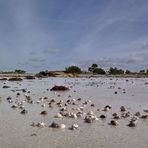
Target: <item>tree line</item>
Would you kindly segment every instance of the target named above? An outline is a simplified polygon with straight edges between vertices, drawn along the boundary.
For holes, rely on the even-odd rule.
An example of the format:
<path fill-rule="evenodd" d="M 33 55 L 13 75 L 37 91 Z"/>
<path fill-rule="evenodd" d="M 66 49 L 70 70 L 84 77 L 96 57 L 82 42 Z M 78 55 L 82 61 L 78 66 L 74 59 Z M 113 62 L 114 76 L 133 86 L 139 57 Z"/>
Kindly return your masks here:
<path fill-rule="evenodd" d="M 129 74 L 148 74 L 148 71 L 142 70 L 138 71 L 140 72 L 134 73 L 136 72 L 132 72 L 129 70 L 125 70 L 115 67 L 110 67 L 108 71 L 104 70 L 103 68 L 99 67 L 98 66 L 96 63 L 92 64 L 89 68 L 88 66 L 88 71 L 84 73 L 90 72 L 88 73 L 97 74 L 103 75 L 108 74 L 114 75 Z M 65 67 L 65 72 L 70 73 L 75 73 L 80 74 L 85 72 L 83 71 L 82 71 L 80 67 L 76 66 L 70 66 L 66 68 Z"/>

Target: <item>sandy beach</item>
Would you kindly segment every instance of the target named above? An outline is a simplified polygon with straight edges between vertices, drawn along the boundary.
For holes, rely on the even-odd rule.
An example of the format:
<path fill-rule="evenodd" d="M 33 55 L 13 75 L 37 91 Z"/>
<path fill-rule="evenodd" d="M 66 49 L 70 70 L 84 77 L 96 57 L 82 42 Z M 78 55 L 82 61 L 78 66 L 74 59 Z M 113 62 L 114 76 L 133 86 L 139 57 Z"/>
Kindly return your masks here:
<path fill-rule="evenodd" d="M 39 80 L 38 79 L 32 80 L 25 80 L 18 82 L 0 81 L 0 118 L 1 116 L 0 125 L 0 148 L 48 148 L 46 147 L 55 148 L 148 148 L 148 119 L 143 119 L 139 117 L 137 125 L 134 127 L 127 126 L 136 112 L 140 112 L 140 116 L 144 115 L 148 115 L 144 110 L 148 110 L 148 78 L 102 78 L 47 78 Z M 76 103 L 68 105 L 68 110 L 76 114 L 83 105 L 83 111 L 84 115 L 82 117 L 72 118 L 67 117 L 59 118 L 55 118 L 55 116 L 64 105 L 68 99 Z M 112 114 L 117 113 L 121 116 L 120 106 L 124 106 L 130 112 L 130 116 L 126 118 L 121 117 L 118 121 L 119 125 L 115 126 L 109 124 L 113 118 Z M 91 123 L 85 123 L 85 115 L 92 111 L 99 120 Z M 71 89 L 68 91 L 49 91 L 55 85 L 63 85 Z M 48 127 L 53 121 L 66 126 L 64 129 L 54 128 Z M 40 123 L 42 122 L 46 123 L 44 127 L 30 126 L 34 123 Z M 18 107 L 12 109 L 12 105 L 22 103 L 23 109 Z M 73 131 L 69 129 L 73 124 L 77 124 L 79 127 Z M 103 111 L 103 109 L 106 105 L 110 105 L 112 108 L 107 111 Z M 53 99 L 56 100 L 52 107 L 49 107 L 49 101 Z M 28 103 L 26 100 L 26 95 L 31 98 L 32 102 Z M 41 111 L 46 111 L 48 115 L 41 115 Z M 24 109 L 28 112 L 25 114 L 19 113 Z M 101 119 L 99 115 L 105 115 L 106 119 Z M 62 99 L 60 106 L 55 105 Z M 8 101 L 8 97 L 11 97 L 11 102 Z M 9 86 L 9 88 L 3 88 L 3 86 Z M 26 90 L 26 92 L 22 92 L 22 88 Z M 76 100 L 81 97 L 81 101 Z M 83 103 L 89 100 L 87 104 Z"/>

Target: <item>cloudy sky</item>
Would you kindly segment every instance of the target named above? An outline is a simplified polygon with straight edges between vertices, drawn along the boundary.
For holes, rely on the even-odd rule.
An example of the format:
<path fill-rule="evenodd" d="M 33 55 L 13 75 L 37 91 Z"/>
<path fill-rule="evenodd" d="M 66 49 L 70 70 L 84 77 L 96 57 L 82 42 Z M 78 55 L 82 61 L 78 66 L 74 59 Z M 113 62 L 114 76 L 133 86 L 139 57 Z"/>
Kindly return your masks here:
<path fill-rule="evenodd" d="M 129 68 L 133 70 L 143 69 L 144 67 L 148 66 L 148 0 L 0 0 L 0 71 L 19 69 L 23 69 L 29 71 L 36 71 L 48 69 L 50 70 L 63 69 L 67 66 L 72 65 L 78 65 L 85 68 L 94 62 L 105 68 L 112 66 L 116 66 L 122 68 Z"/>

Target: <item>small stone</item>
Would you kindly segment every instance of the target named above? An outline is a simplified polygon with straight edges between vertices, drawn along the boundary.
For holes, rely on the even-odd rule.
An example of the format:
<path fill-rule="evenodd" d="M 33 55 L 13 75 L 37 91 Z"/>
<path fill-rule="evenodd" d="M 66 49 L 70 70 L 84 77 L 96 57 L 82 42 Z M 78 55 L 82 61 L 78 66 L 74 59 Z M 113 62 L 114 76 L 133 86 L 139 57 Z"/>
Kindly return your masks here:
<path fill-rule="evenodd" d="M 63 129 L 67 127 L 66 126 L 65 124 L 60 124 L 59 128 Z"/>
<path fill-rule="evenodd" d="M 23 114 L 27 114 L 28 112 L 28 111 L 24 109 L 25 110 L 23 110 L 19 113 Z"/>
<path fill-rule="evenodd" d="M 137 120 L 135 121 L 129 121 L 131 122 L 127 125 L 130 127 L 135 127 L 137 124 Z"/>
<path fill-rule="evenodd" d="M 39 114 L 43 115 L 47 115 L 49 113 L 47 111 L 43 111 Z"/>
<path fill-rule="evenodd" d="M 3 86 L 3 88 L 10 88 L 10 86 Z"/>
<path fill-rule="evenodd" d="M 110 125 L 117 126 L 119 125 L 119 122 L 115 120 L 111 120 Z"/>
<path fill-rule="evenodd" d="M 123 106 L 121 106 L 120 109 L 121 112 L 124 112 L 128 110 Z"/>
<path fill-rule="evenodd" d="M 45 123 L 44 122 L 40 122 L 35 125 L 38 127 L 45 127 Z"/>
<path fill-rule="evenodd" d="M 55 128 L 59 128 L 61 126 L 57 123 L 55 122 L 52 122 L 50 126 L 50 127 Z"/>
<path fill-rule="evenodd" d="M 148 118 L 148 115 L 143 115 L 139 118 L 146 119 Z"/>
<path fill-rule="evenodd" d="M 102 119 L 105 119 L 107 117 L 104 115 L 100 115 L 101 120 Z"/>
<path fill-rule="evenodd" d="M 115 91 L 114 94 L 117 94 L 119 92 Z"/>
<path fill-rule="evenodd" d="M 36 135 L 38 134 L 34 133 L 29 136 L 38 136 Z"/>
<path fill-rule="evenodd" d="M 140 117 L 139 116 L 141 115 L 140 112 L 136 112 L 135 115 L 136 116 Z"/>
<path fill-rule="evenodd" d="M 15 104 L 10 107 L 14 109 L 18 107 L 18 105 L 16 104 Z"/>
<path fill-rule="evenodd" d="M 61 118 L 64 117 L 60 114 L 62 113 L 57 113 L 57 115 L 55 115 L 55 118 Z"/>
<path fill-rule="evenodd" d="M 68 129 L 74 130 L 79 128 L 78 124 L 74 124 Z"/>

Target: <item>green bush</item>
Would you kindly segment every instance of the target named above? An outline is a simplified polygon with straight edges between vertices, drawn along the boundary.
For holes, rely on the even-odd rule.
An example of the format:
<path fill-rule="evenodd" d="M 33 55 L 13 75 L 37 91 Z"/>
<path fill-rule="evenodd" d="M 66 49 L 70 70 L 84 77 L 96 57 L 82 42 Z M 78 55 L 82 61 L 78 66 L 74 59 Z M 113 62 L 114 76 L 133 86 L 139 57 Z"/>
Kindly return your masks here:
<path fill-rule="evenodd" d="M 69 73 L 80 74 L 82 72 L 80 68 L 77 66 L 70 66 L 66 68 L 65 67 L 65 72 Z"/>
<path fill-rule="evenodd" d="M 101 68 L 96 68 L 93 70 L 93 74 L 102 74 L 102 75 L 106 74 L 105 70 Z"/>
<path fill-rule="evenodd" d="M 119 74 L 124 74 L 124 70 L 120 69 L 115 68 L 117 67 L 113 68 L 111 67 L 109 70 L 109 74 L 114 74 L 112 75 Z"/>

